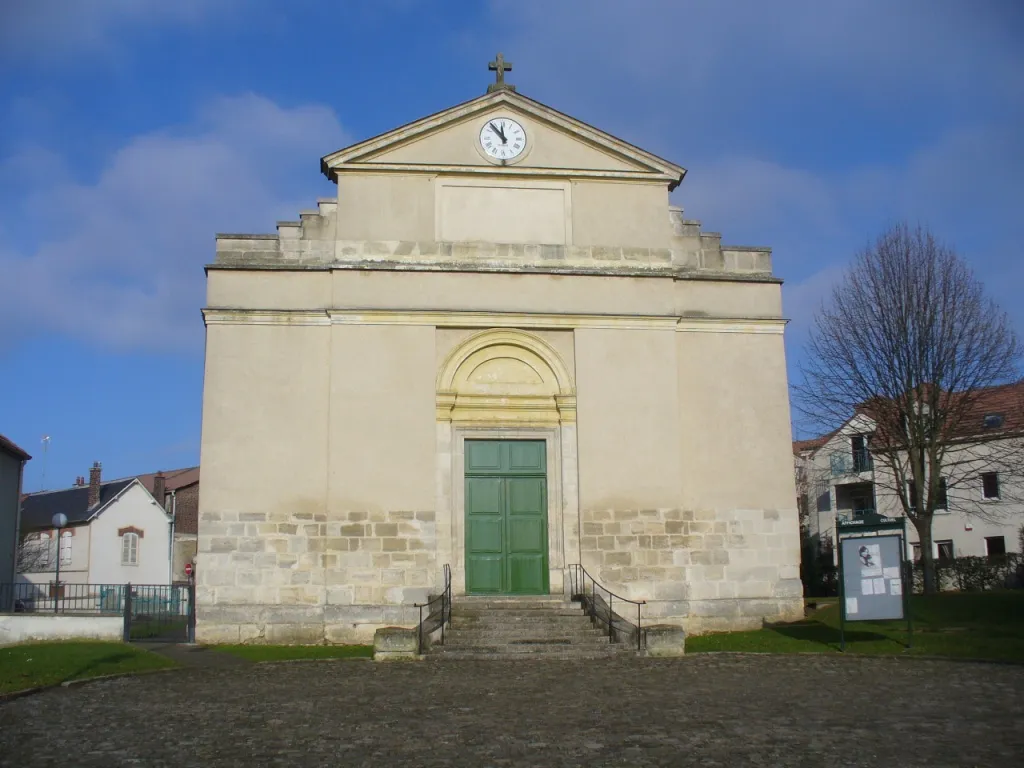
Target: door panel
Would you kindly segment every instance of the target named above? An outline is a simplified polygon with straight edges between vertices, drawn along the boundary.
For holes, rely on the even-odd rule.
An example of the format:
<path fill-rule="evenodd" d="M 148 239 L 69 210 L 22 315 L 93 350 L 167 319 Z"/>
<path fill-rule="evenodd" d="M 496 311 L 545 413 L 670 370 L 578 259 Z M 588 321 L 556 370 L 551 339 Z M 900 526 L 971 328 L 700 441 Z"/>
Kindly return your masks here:
<path fill-rule="evenodd" d="M 508 570 L 508 588 L 511 593 L 535 593 L 543 590 L 547 575 L 546 558 L 547 554 L 545 480 L 540 477 L 511 477 L 505 479 L 507 492 Z"/>
<path fill-rule="evenodd" d="M 467 585 L 473 584 L 473 591 L 485 593 L 500 593 L 503 589 L 505 536 L 504 513 L 504 489 L 501 477 L 468 477 L 466 483 L 466 573 Z"/>
<path fill-rule="evenodd" d="M 501 458 L 502 450 L 502 443 L 498 441 L 465 441 L 466 467 L 467 474 L 471 472 L 487 472 L 500 473 L 503 468 Z"/>
<path fill-rule="evenodd" d="M 472 558 L 467 558 L 466 578 L 467 582 L 467 591 L 476 594 L 504 594 L 503 584 L 504 578 L 504 559 L 501 555 L 487 556 L 478 555 Z"/>
<path fill-rule="evenodd" d="M 526 519 L 512 519 L 507 522 L 508 534 L 509 554 L 542 554 L 545 536 L 543 521 Z"/>
<path fill-rule="evenodd" d="M 510 441 L 509 446 L 508 468 L 511 472 L 526 471 L 542 474 L 546 472 L 545 449 L 545 443 L 538 441 Z"/>
<path fill-rule="evenodd" d="M 546 465 L 544 441 L 465 441 L 466 487 L 465 502 L 466 524 L 466 586 L 469 593 L 544 594 L 548 592 Z"/>

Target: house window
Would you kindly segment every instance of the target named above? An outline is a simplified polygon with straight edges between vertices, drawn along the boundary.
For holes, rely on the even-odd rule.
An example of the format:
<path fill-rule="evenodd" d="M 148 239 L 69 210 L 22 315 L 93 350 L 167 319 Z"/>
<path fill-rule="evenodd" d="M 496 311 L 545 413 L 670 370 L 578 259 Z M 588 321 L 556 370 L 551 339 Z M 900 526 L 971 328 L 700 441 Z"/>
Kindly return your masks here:
<path fill-rule="evenodd" d="M 985 537 L 986 553 L 990 559 L 997 559 L 1005 557 L 1006 553 L 1005 538 L 1002 536 Z"/>
<path fill-rule="evenodd" d="M 994 472 L 989 473 L 983 473 L 981 476 L 983 487 L 983 497 L 986 499 L 1000 499 L 1000 494 L 998 473 Z"/>
<path fill-rule="evenodd" d="M 913 562 L 917 563 L 921 561 L 922 555 L 921 545 L 918 543 L 912 543 L 912 556 Z"/>
<path fill-rule="evenodd" d="M 952 562 L 954 555 L 953 540 L 942 540 L 935 542 L 937 559 L 940 564 L 946 564 Z"/>
<path fill-rule="evenodd" d="M 938 483 L 937 496 L 935 507 L 936 510 L 948 510 L 948 501 L 947 484 L 945 478 L 940 478 Z"/>
<path fill-rule="evenodd" d="M 39 549 L 38 564 L 40 568 L 46 568 L 49 566 L 50 556 L 50 535 L 47 533 L 40 533 L 38 537 L 38 547 Z"/>
<path fill-rule="evenodd" d="M 985 429 L 994 429 L 1002 427 L 1004 423 L 1004 414 L 1000 413 L 991 413 L 989 414 L 985 414 L 983 424 Z"/>
<path fill-rule="evenodd" d="M 121 551 L 121 565 L 138 565 L 138 545 L 139 539 L 138 534 L 133 532 L 123 533 L 121 540 L 122 544 Z"/>
<path fill-rule="evenodd" d="M 60 540 L 60 564 L 63 566 L 70 565 L 72 561 L 72 554 L 73 534 L 69 531 L 61 533 Z"/>
<path fill-rule="evenodd" d="M 866 437 L 863 435 L 853 435 L 851 439 L 853 466 L 853 472 L 860 472 L 868 471 L 872 469 L 871 456 L 868 450 Z"/>
<path fill-rule="evenodd" d="M 918 503 L 916 485 L 912 480 L 907 482 L 907 497 L 909 506 L 911 510 L 916 510 Z"/>

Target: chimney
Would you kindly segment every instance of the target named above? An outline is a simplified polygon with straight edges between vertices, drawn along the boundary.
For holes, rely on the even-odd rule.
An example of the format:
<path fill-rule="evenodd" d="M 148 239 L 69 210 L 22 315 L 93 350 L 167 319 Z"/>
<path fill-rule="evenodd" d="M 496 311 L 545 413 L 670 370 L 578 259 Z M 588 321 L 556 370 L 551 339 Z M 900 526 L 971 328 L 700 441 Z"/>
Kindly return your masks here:
<path fill-rule="evenodd" d="M 154 476 L 153 487 L 153 496 L 160 506 L 165 508 L 166 484 L 166 479 L 161 470 Z"/>
<path fill-rule="evenodd" d="M 96 461 L 90 470 L 88 492 L 88 509 L 92 508 L 98 504 L 100 500 L 101 471 L 102 466 L 100 462 Z"/>

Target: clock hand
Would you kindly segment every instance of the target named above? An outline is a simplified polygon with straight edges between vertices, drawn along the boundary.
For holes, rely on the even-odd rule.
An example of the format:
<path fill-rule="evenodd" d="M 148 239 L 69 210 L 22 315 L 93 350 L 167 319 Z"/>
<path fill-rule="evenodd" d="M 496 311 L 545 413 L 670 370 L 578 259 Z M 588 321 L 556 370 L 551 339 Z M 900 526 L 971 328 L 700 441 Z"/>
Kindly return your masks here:
<path fill-rule="evenodd" d="M 489 126 L 493 132 L 500 137 L 503 143 L 508 143 L 504 135 L 503 131 L 502 131 L 493 124 L 495 123 L 489 123 Z"/>
<path fill-rule="evenodd" d="M 503 126 L 499 128 L 500 135 L 503 143 L 503 144 L 507 144 L 507 139 L 505 135 Z"/>

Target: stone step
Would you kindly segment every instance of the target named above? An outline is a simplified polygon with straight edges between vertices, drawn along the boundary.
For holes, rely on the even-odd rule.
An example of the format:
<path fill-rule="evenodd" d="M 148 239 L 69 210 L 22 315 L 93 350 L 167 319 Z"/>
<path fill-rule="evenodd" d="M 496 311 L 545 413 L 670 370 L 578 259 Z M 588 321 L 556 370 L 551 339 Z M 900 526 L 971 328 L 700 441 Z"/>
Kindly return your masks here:
<path fill-rule="evenodd" d="M 525 636 L 517 638 L 512 638 L 501 636 L 450 636 L 445 639 L 445 647 L 521 646 L 528 647 L 598 647 L 611 645 L 608 637 L 569 638 L 563 637 L 537 637 Z"/>
<path fill-rule="evenodd" d="M 453 617 L 478 618 L 492 618 L 496 620 L 502 620 L 518 618 L 526 618 L 526 619 L 563 616 L 568 617 L 576 617 L 587 616 L 581 609 L 568 607 L 564 608 L 521 609 L 511 609 L 495 610 L 473 609 L 453 607 L 451 613 Z"/>
<path fill-rule="evenodd" d="M 545 628 L 555 631 L 569 631 L 575 628 L 585 629 L 598 628 L 585 619 L 578 617 L 566 617 L 554 620 L 546 619 L 498 620 L 483 619 L 479 620 L 470 620 L 463 617 L 453 617 L 451 627 L 455 629 L 501 631 L 514 631 L 522 629 L 539 628 Z"/>
<path fill-rule="evenodd" d="M 566 660 L 611 658 L 636 652 L 632 649 L 621 646 L 605 646 L 519 647 L 498 646 L 458 647 L 442 646 L 433 648 L 429 658 L 440 660 L 454 660 L 475 659 L 484 660 L 507 659 L 523 660 L 542 659 L 562 659 Z"/>
<path fill-rule="evenodd" d="M 608 633 L 585 626 L 580 627 L 546 627 L 528 626 L 516 627 L 511 629 L 487 627 L 472 628 L 460 627 L 446 629 L 446 634 L 451 636 L 498 637 L 518 638 L 535 636 L 540 637 L 574 637 L 578 638 L 597 637 L 608 637 Z"/>
<path fill-rule="evenodd" d="M 454 598 L 452 604 L 454 610 L 466 607 L 479 610 L 506 610 L 529 609 L 540 609 L 556 607 L 565 607 L 571 605 L 570 601 L 559 596 L 543 597 L 512 597 L 470 596 Z"/>
<path fill-rule="evenodd" d="M 634 652 L 633 648 L 612 642 L 604 629 L 593 624 L 580 606 L 559 596 L 516 596 L 512 597 L 473 596 L 455 598 L 452 608 L 452 626 L 447 632 L 445 645 L 432 647 L 430 657 L 442 659 L 466 659 L 535 658 L 558 659 L 601 658 Z"/>

